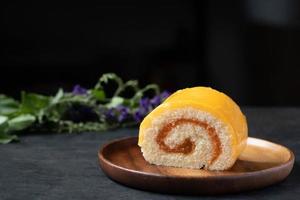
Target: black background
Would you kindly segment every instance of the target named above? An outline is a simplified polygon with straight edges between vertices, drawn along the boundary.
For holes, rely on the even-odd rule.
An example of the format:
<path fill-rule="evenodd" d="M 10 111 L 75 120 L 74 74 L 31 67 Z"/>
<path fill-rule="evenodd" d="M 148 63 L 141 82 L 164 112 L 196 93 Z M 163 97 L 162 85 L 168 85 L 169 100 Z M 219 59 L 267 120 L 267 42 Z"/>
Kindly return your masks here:
<path fill-rule="evenodd" d="M 300 50 L 300 2 L 296 0 L 288 0 L 200 1 L 167 0 L 137 1 L 106 0 L 102 1 L 40 1 L 32 2 L 16 0 L 2 3 L 1 37 L 0 80 L 0 92 L 17 97 L 22 90 L 52 94 L 60 87 L 70 91 L 73 85 L 78 83 L 86 87 L 92 87 L 103 72 L 114 72 L 126 79 L 139 79 L 142 85 L 152 82 L 160 84 L 162 88 L 171 91 L 190 86 L 203 85 L 214 87 L 227 93 L 242 105 L 281 106 L 300 106 L 300 100 L 300 58 L 299 54 Z"/>

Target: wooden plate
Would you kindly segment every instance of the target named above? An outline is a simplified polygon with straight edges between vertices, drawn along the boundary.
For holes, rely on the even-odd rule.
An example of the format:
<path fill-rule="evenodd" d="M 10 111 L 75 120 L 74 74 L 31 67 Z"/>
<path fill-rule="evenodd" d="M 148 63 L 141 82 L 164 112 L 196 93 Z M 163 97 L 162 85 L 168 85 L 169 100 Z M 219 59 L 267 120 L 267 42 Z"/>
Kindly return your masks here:
<path fill-rule="evenodd" d="M 139 189 L 167 193 L 192 194 L 218 194 L 240 192 L 260 188 L 280 182 L 290 174 L 294 163 L 294 154 L 288 149 L 280 145 L 263 140 L 254 138 L 248 138 L 247 145 L 245 150 L 231 169 L 226 171 L 214 171 L 198 170 L 151 165 L 145 161 L 138 145 L 136 137 L 131 137 L 114 141 L 104 145 L 98 154 L 100 166 L 107 175 L 107 176 L 116 181 L 125 185 Z"/>

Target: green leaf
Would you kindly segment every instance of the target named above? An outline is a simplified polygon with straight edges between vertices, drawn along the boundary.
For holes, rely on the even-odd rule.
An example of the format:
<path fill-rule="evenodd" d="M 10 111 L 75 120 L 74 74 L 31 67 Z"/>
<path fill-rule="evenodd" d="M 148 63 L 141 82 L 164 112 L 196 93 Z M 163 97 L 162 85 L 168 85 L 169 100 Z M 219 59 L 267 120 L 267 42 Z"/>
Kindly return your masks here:
<path fill-rule="evenodd" d="M 49 105 L 50 101 L 50 99 L 49 97 L 37 94 L 31 93 L 22 92 L 21 109 L 22 112 L 25 113 L 37 114 L 40 110 L 45 108 Z"/>
<path fill-rule="evenodd" d="M 8 117 L 4 116 L 0 116 L 0 134 L 6 131 L 7 125 L 8 127 L 7 120 L 8 122 Z"/>
<path fill-rule="evenodd" d="M 0 144 L 6 144 L 14 140 L 17 140 L 17 136 L 15 135 L 11 135 L 7 133 L 8 131 L 8 117 L 4 116 L 0 116 Z"/>
<path fill-rule="evenodd" d="M 9 131 L 18 131 L 23 130 L 27 128 L 32 125 L 35 121 L 36 119 L 33 115 L 29 114 L 23 114 L 9 120 L 8 123 L 9 127 L 8 128 Z"/>
<path fill-rule="evenodd" d="M 0 125 L 4 123 L 8 120 L 8 117 L 4 116 L 1 116 L 0 114 Z"/>
<path fill-rule="evenodd" d="M 59 103 L 62 98 L 63 98 L 64 94 L 64 92 L 62 88 L 60 88 L 57 93 L 54 97 L 53 99 L 52 97 L 51 103 L 52 105 L 55 104 Z"/>
<path fill-rule="evenodd" d="M 16 135 L 12 135 L 0 133 L 0 144 L 5 144 L 9 143 L 13 141 L 18 141 L 18 137 Z"/>
<path fill-rule="evenodd" d="M 138 108 L 140 99 L 143 98 L 148 90 L 153 90 L 156 94 L 159 93 L 159 89 L 157 85 L 151 84 L 142 89 L 139 88 L 138 81 L 132 80 L 125 82 L 118 76 L 112 73 L 102 75 L 95 87 L 89 90 L 87 95 L 75 95 L 69 92 L 65 92 L 60 88 L 54 96 L 44 96 L 39 94 L 22 92 L 20 103 L 11 98 L 1 95 L 0 96 L 0 143 L 8 143 L 14 140 L 17 140 L 17 136 L 11 134 L 29 128 L 36 131 L 66 132 L 100 131 L 118 127 L 128 126 L 137 123 L 133 121 L 118 123 L 114 122 L 109 124 L 105 119 L 105 111 L 109 108 L 113 108 L 122 105 L 126 106 L 130 109 L 130 113 L 132 113 Z M 76 109 L 76 105 L 91 108 L 96 115 L 95 121 L 83 121 L 78 123 L 71 121 L 65 120 L 64 116 L 68 110 Z M 108 97 L 105 89 L 109 87 L 111 82 L 116 83 L 118 87 L 113 93 L 112 97 Z M 79 114 L 83 114 L 84 118 L 84 111 L 78 109 Z M 134 93 L 134 96 L 128 97 L 131 92 Z M 126 94 L 126 98 L 121 96 Z"/>
<path fill-rule="evenodd" d="M 101 101 L 105 100 L 105 96 L 106 98 L 104 91 L 102 90 L 97 89 L 93 89 L 92 91 L 91 89 L 91 95 L 92 93 L 93 97 L 99 101 Z"/>
<path fill-rule="evenodd" d="M 111 108 L 116 107 L 119 105 L 123 104 L 124 100 L 124 98 L 116 96 L 117 97 L 114 97 L 110 100 L 112 101 L 107 104 L 106 105 L 107 108 Z"/>
<path fill-rule="evenodd" d="M 12 98 L 8 97 L 4 95 L 0 95 L 0 115 L 9 115 L 18 111 L 19 107 L 19 103 Z"/>
<path fill-rule="evenodd" d="M 28 93 L 22 92 L 21 109 L 21 113 L 26 114 L 31 114 L 37 117 L 40 123 L 45 113 L 45 109 L 50 105 L 51 99 L 50 97 L 45 96 L 37 94 L 32 93 Z"/>

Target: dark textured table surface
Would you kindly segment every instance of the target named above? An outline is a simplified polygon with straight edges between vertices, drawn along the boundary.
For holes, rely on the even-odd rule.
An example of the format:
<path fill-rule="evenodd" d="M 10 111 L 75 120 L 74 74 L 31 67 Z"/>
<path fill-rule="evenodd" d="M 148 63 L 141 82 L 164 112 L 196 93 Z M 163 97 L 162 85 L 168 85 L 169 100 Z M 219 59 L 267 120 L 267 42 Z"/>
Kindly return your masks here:
<path fill-rule="evenodd" d="M 103 199 L 158 199 L 162 200 L 167 199 L 199 199 L 200 196 L 190 196 L 170 195 L 147 192 L 129 188 L 114 182 L 106 177 L 104 173 L 99 169 L 97 157 L 97 151 L 103 144 L 113 139 L 129 136 L 137 135 L 137 129 L 119 129 L 121 130 L 98 133 L 71 134 L 37 135 L 33 135 L 23 136 L 20 143 L 14 143 L 0 146 L 0 199 L 17 199 L 32 200 L 39 199 L 48 200 Z M 201 196 L 202 199 L 300 199 L 300 167 L 299 163 L 300 151 L 300 108 L 245 108 L 244 111 L 247 116 L 249 125 L 249 135 L 253 137 L 257 137 L 265 139 L 285 145 L 294 151 L 296 158 L 294 168 L 290 176 L 282 183 L 259 190 L 237 194 L 217 196 Z"/>

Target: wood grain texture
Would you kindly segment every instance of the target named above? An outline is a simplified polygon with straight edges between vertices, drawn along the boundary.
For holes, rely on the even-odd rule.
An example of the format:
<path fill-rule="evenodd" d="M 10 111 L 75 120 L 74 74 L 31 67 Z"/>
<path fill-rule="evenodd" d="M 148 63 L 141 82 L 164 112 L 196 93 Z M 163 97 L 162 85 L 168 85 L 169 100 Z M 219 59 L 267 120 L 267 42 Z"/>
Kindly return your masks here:
<path fill-rule="evenodd" d="M 294 161 L 294 154 L 288 149 L 280 145 L 263 140 L 254 138 L 248 138 L 247 145 L 245 150 L 231 169 L 226 171 L 211 171 L 168 167 L 152 165 L 145 161 L 140 150 L 140 148 L 137 144 L 137 137 L 131 137 L 111 142 L 103 146 L 98 153 L 99 163 L 103 171 L 112 179 L 128 186 L 140 189 L 164 193 L 191 194 L 217 194 L 232 193 L 262 188 L 269 185 L 277 183 L 285 179 L 290 173 L 293 167 Z"/>

